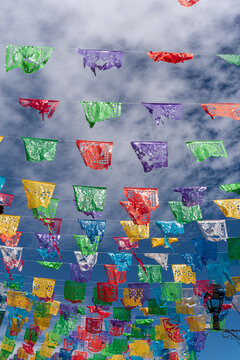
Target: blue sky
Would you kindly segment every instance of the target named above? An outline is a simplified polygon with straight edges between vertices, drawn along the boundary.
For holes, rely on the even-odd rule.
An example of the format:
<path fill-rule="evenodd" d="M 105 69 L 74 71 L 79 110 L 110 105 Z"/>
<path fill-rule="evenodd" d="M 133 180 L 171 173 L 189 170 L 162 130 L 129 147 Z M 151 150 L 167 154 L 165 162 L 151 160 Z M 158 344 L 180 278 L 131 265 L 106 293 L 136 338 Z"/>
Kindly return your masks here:
<path fill-rule="evenodd" d="M 77 218 L 85 218 L 74 208 L 72 184 L 108 187 L 103 218 L 107 220 L 106 233 L 99 251 L 118 251 L 112 236 L 125 236 L 119 220 L 128 220 L 128 216 L 120 206 L 118 201 L 125 200 L 122 187 L 159 187 L 160 207 L 151 215 L 150 237 L 160 236 L 154 220 L 174 220 L 167 201 L 180 200 L 180 195 L 172 191 L 173 187 L 200 186 L 210 186 L 201 210 L 205 219 L 223 219 L 224 215 L 211 200 L 232 197 L 218 189 L 218 185 L 239 181 L 239 122 L 232 119 L 217 117 L 213 120 L 201 109 L 200 103 L 221 102 L 239 102 L 239 85 L 240 69 L 215 56 L 216 53 L 239 53 L 239 0 L 220 1 L 214 0 L 201 0 L 192 8 L 184 8 L 175 0 L 122 1 L 117 3 L 109 0 L 98 1 L 68 0 L 64 5 L 55 0 L 41 0 L 36 2 L 19 0 L 16 4 L 5 2 L 0 3 L 1 24 L 0 59 L 0 98 L 1 114 L 0 135 L 6 136 L 1 144 L 0 175 L 8 178 L 2 191 L 15 195 L 12 206 L 4 212 L 22 216 L 18 230 L 23 232 L 19 245 L 24 247 L 23 260 L 41 260 L 35 249 L 38 244 L 33 232 L 45 230 L 42 224 L 31 217 L 31 211 L 26 208 L 26 200 L 21 182 L 22 178 L 56 183 L 54 196 L 60 199 L 56 216 L 63 218 L 60 249 L 69 251 L 63 253 L 63 263 L 75 262 L 73 251 L 77 249 L 72 235 L 81 233 Z M 44 69 L 30 75 L 25 74 L 19 69 L 5 73 L 4 68 L 6 44 L 22 45 L 53 46 L 55 50 Z M 145 174 L 129 142 L 138 140 L 169 141 L 169 167 Z M 75 139 L 107 141 L 114 141 L 112 169 L 97 171 L 85 167 L 75 144 Z M 110 49 L 129 51 L 124 54 L 123 65 L 120 70 L 98 71 L 96 78 L 89 68 L 84 69 L 81 56 L 77 54 L 76 48 Z M 123 103 L 121 117 L 96 124 L 92 130 L 86 121 L 80 103 L 82 101 L 118 101 Z M 27 161 L 21 136 L 60 139 L 55 159 L 51 162 L 32 163 Z M 136 103 L 145 102 L 179 102 L 183 104 L 183 117 L 178 123 L 166 122 L 158 127 L 144 107 Z M 186 147 L 184 142 L 193 140 L 223 140 L 228 154 L 228 159 L 216 158 L 197 163 Z M 31 289 L 32 276 L 57 278 L 56 295 L 62 295 L 64 279 L 70 279 L 69 265 L 65 263 L 58 272 L 45 269 L 34 262 L 25 261 L 23 273 L 26 277 L 26 291 Z M 206 349 L 200 354 L 199 359 L 210 359 L 214 354 L 220 360 L 230 356 L 234 360 L 238 358 L 239 349 L 232 340 L 223 340 L 219 334 L 212 334 L 206 342 Z M 37 112 L 29 108 L 23 108 L 18 104 L 17 97 L 60 100 L 60 104 L 52 118 L 43 122 Z M 146 54 L 148 50 L 190 52 L 196 54 L 194 60 L 181 64 L 154 63 Z M 196 223 L 185 226 L 185 234 L 175 247 L 177 253 L 194 251 L 190 238 L 202 236 Z M 238 220 L 227 220 L 229 236 L 238 236 Z M 101 281 L 103 277 L 103 266 L 97 265 L 94 270 L 93 281 Z M 142 242 L 138 253 L 151 252 L 151 239 Z M 239 328 L 237 314 L 229 314 L 229 328 Z M 128 275 L 127 281 L 137 280 L 136 261 L 132 273 Z M 111 263 L 106 254 L 100 254 L 98 264 Z M 170 269 L 163 277 L 164 281 L 174 280 Z M 181 257 L 170 256 L 170 263 L 182 263 Z M 231 268 L 231 276 L 239 275 L 239 268 Z M 220 243 L 219 251 L 227 251 L 227 245 Z M 154 263 L 150 260 L 139 255 L 145 263 Z M 207 278 L 205 272 L 198 278 Z"/>

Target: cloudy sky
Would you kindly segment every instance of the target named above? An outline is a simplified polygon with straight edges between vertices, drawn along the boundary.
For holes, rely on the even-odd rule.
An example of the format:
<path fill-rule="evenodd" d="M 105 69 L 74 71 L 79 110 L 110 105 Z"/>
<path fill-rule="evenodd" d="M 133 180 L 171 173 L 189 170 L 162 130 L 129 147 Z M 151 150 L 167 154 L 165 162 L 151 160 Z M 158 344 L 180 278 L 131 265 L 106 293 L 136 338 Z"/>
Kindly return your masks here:
<path fill-rule="evenodd" d="M 1 155 L 1 175 L 8 178 L 2 191 L 15 195 L 12 206 L 4 212 L 22 216 L 18 229 L 23 232 L 19 245 L 24 247 L 23 256 L 25 262 L 23 273 L 26 277 L 26 290 L 30 290 L 33 276 L 56 278 L 56 295 L 62 298 L 64 279 L 70 279 L 69 264 L 64 264 L 58 273 L 44 269 L 33 261 L 41 259 L 34 249 L 38 246 L 34 231 L 45 232 L 43 225 L 32 218 L 31 210 L 27 209 L 21 178 L 56 183 L 54 197 L 60 198 L 56 216 L 63 218 L 61 246 L 64 263 L 75 262 L 73 250 L 77 250 L 72 234 L 82 234 L 77 218 L 85 218 L 74 207 L 72 185 L 106 186 L 108 190 L 103 218 L 107 220 L 106 233 L 99 251 L 118 251 L 112 237 L 125 235 L 119 220 L 130 220 L 119 204 L 119 200 L 125 200 L 122 187 L 158 187 L 160 206 L 152 215 L 150 227 L 150 236 L 160 236 L 154 220 L 175 220 L 167 203 L 172 200 L 181 200 L 179 194 L 172 191 L 174 187 L 199 186 L 209 186 L 202 210 L 204 219 L 220 219 L 225 217 L 211 200 L 236 196 L 227 195 L 218 189 L 219 184 L 239 182 L 239 123 L 233 119 L 217 117 L 213 120 L 201 109 L 200 103 L 222 102 L 239 103 L 239 86 L 240 68 L 229 64 L 213 54 L 239 54 L 239 0 L 201 0 L 191 8 L 181 7 L 177 0 L 149 0 L 141 3 L 136 0 L 116 2 L 108 0 L 96 1 L 69 0 L 63 4 L 55 0 L 40 0 L 36 2 L 19 0 L 14 2 L 0 2 L 1 23 L 0 54 L 0 95 L 1 117 L 0 134 L 5 137 L 0 145 Z M 44 69 L 30 75 L 23 73 L 20 69 L 4 72 L 6 44 L 21 45 L 50 46 L 56 48 Z M 86 140 L 114 141 L 112 169 L 96 171 L 85 166 L 75 144 L 75 139 Z M 169 141 L 169 166 L 146 174 L 131 147 L 130 141 Z M 119 70 L 97 71 L 96 78 L 89 68 L 84 69 L 82 56 L 77 54 L 76 48 L 124 50 L 123 67 Z M 79 101 L 113 101 L 122 102 L 122 114 L 119 118 L 98 123 L 90 130 Z M 21 136 L 60 140 L 54 161 L 37 163 L 27 162 Z M 183 118 L 179 121 L 157 126 L 150 114 L 139 104 L 143 101 L 165 103 L 178 102 L 183 104 Z M 208 159 L 201 163 L 197 163 L 184 143 L 193 140 L 223 140 L 228 154 L 227 158 Z M 221 335 L 210 335 L 205 348 L 199 359 L 208 359 L 214 352 L 219 360 L 226 359 L 226 354 L 231 351 L 231 359 L 237 359 L 239 348 L 229 340 L 222 340 Z M 21 107 L 18 102 L 18 97 L 27 98 L 60 100 L 59 105 L 53 117 L 43 122 L 37 111 Z M 194 52 L 194 60 L 182 64 L 155 63 L 147 55 L 148 50 L 161 51 Z M 190 237 L 202 236 L 195 223 L 186 226 L 184 235 L 175 247 L 177 253 L 194 251 Z M 103 275 L 102 264 L 111 262 L 106 254 L 99 254 L 99 262 L 94 271 L 93 281 L 101 281 L 99 274 Z M 140 254 L 147 250 L 151 252 L 151 239 L 143 240 L 138 252 L 145 263 L 153 263 Z M 229 236 L 238 236 L 238 221 L 227 220 Z M 239 328 L 238 322 L 230 314 L 228 328 Z M 137 268 L 135 263 L 128 281 L 137 280 Z M 163 274 L 163 281 L 174 281 L 170 270 Z M 170 263 L 181 263 L 181 257 L 170 256 Z M 219 244 L 219 251 L 227 251 L 227 244 Z M 240 274 L 236 267 L 231 270 L 231 276 Z M 4 269 L 2 264 L 0 279 L 4 280 Z M 204 272 L 198 278 L 204 279 L 208 275 Z M 88 296 L 93 291 L 90 284 Z"/>

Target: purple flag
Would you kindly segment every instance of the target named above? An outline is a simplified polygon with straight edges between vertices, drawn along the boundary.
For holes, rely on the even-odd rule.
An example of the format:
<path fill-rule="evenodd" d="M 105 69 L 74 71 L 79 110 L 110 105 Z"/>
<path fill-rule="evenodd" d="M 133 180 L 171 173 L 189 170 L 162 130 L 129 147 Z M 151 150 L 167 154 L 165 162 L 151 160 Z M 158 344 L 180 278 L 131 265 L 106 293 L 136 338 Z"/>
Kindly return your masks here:
<path fill-rule="evenodd" d="M 182 117 L 182 104 L 178 104 L 154 103 L 143 103 L 142 101 L 142 104 L 149 112 L 154 118 L 158 126 L 160 124 L 160 120 L 164 125 L 164 119 L 173 120 L 180 120 Z"/>
<path fill-rule="evenodd" d="M 140 142 L 142 141 L 137 141 L 135 142 L 131 142 L 131 144 L 138 158 L 141 162 L 143 166 L 144 170 L 144 172 L 149 172 L 153 169 L 156 169 L 164 167 L 168 167 L 168 142 L 154 141 Z"/>
<path fill-rule="evenodd" d="M 79 265 L 74 263 L 70 263 L 70 279 L 73 281 L 81 283 L 85 283 L 91 280 L 92 276 L 93 268 L 91 268 L 87 271 L 82 271 L 79 266 Z"/>
<path fill-rule="evenodd" d="M 184 188 L 175 188 L 174 191 L 179 192 L 182 194 L 182 201 L 184 205 L 188 207 L 197 205 L 201 205 L 207 189 L 207 187 L 188 187 Z"/>
<path fill-rule="evenodd" d="M 121 51 L 92 50 L 88 49 L 78 49 L 78 54 L 82 55 L 83 57 L 83 64 L 85 68 L 87 64 L 87 66 L 91 68 L 91 69 L 96 76 L 96 68 L 100 70 L 107 70 L 113 67 L 119 69 L 122 65 L 123 52 Z"/>

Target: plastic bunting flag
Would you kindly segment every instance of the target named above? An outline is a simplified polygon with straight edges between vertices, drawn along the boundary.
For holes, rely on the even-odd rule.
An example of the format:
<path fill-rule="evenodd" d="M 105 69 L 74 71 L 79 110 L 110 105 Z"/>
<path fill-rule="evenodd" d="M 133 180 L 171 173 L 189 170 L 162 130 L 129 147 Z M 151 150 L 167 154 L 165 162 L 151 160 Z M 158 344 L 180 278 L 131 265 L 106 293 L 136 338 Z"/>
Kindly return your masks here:
<path fill-rule="evenodd" d="M 152 247 L 164 246 L 165 248 L 169 248 L 169 247 L 173 250 L 172 246 L 171 245 L 172 243 L 177 242 L 178 242 L 178 238 L 170 238 L 164 237 L 166 238 L 152 238 Z"/>
<path fill-rule="evenodd" d="M 196 282 L 196 276 L 195 272 L 192 271 L 191 267 L 184 264 L 176 265 L 175 263 L 173 266 L 172 264 L 172 269 L 174 277 L 174 281 L 177 282 L 181 282 L 187 284 L 191 283 L 195 284 Z"/>
<path fill-rule="evenodd" d="M 199 352 L 204 349 L 206 340 L 207 334 L 203 333 L 202 331 L 189 334 L 191 333 L 187 334 L 189 335 L 189 340 L 188 338 L 187 343 L 189 350 L 190 351 L 191 351 L 190 355 L 189 360 L 196 360 L 196 357 L 195 352 Z"/>
<path fill-rule="evenodd" d="M 176 192 L 180 192 L 182 195 L 182 201 L 183 205 L 188 207 L 197 205 L 201 205 L 205 196 L 205 195 L 207 188 L 208 187 L 187 187 L 185 188 L 175 188 L 174 191 Z"/>
<path fill-rule="evenodd" d="M 168 167 L 168 142 L 156 141 L 133 141 L 135 142 L 131 142 L 132 147 L 136 154 L 138 158 L 141 162 L 143 166 L 144 170 L 144 172 L 149 172 L 154 169 L 158 169 L 164 167 Z"/>
<path fill-rule="evenodd" d="M 165 330 L 168 336 L 172 341 L 177 342 L 183 342 L 184 340 L 181 335 L 179 329 L 178 325 L 176 324 L 171 323 L 168 318 L 163 318 L 160 320 L 162 320 L 164 327 Z"/>
<path fill-rule="evenodd" d="M 145 271 L 143 269 L 139 264 L 138 267 L 138 275 L 139 281 L 151 284 L 156 282 L 161 283 L 162 280 L 161 267 L 160 265 L 144 265 Z"/>
<path fill-rule="evenodd" d="M 138 249 L 139 245 L 139 242 L 137 241 L 131 244 L 129 238 L 125 237 L 113 237 L 118 247 L 119 252 L 120 251 L 124 251 L 134 249 Z"/>
<path fill-rule="evenodd" d="M 39 328 L 34 326 L 35 325 L 30 325 L 30 326 L 26 328 L 24 336 L 24 341 L 31 346 L 34 346 L 36 344 L 40 331 L 40 329 Z"/>
<path fill-rule="evenodd" d="M 194 315 L 194 308 L 196 305 L 194 299 L 187 299 L 183 298 L 182 301 L 176 301 L 176 312 L 185 315 Z"/>
<path fill-rule="evenodd" d="M 51 358 L 54 349 L 47 346 L 48 345 L 42 344 L 40 350 L 39 355 L 44 357 L 47 358 Z"/>
<path fill-rule="evenodd" d="M 49 205 L 46 207 L 40 206 L 37 208 L 32 209 L 33 215 L 34 218 L 45 221 L 48 223 L 49 221 L 49 219 L 53 219 L 56 213 L 57 208 L 59 200 L 60 199 L 55 198 L 51 198 L 50 201 Z"/>
<path fill-rule="evenodd" d="M 193 284 L 193 288 L 195 296 L 202 297 L 206 293 L 210 293 L 208 294 L 212 295 L 213 289 L 213 284 L 210 283 L 209 280 L 198 280 L 197 279 L 196 284 Z"/>
<path fill-rule="evenodd" d="M 48 161 L 49 162 L 53 160 L 56 152 L 58 141 L 59 140 L 30 138 L 22 137 L 24 143 L 26 154 L 26 160 L 29 161 L 34 162 L 38 162 L 44 160 Z"/>
<path fill-rule="evenodd" d="M 7 292 L 7 303 L 9 307 L 14 307 L 22 309 L 24 309 L 28 312 L 30 312 L 32 308 L 32 303 L 26 296 L 26 292 L 22 292 L 9 290 Z"/>
<path fill-rule="evenodd" d="M 199 1 L 200 0 L 178 0 L 181 5 L 185 7 L 189 7 L 193 5 Z"/>
<path fill-rule="evenodd" d="M 6 215 L 0 214 L 0 233 L 11 237 L 16 234 L 16 233 L 20 219 L 20 216 L 8 215 Z"/>
<path fill-rule="evenodd" d="M 192 332 L 198 332 L 206 330 L 206 317 L 203 315 L 199 315 L 201 316 L 192 316 L 185 318 L 185 321 L 187 321 L 189 327 L 189 331 Z"/>
<path fill-rule="evenodd" d="M 117 285 L 120 283 L 125 283 L 126 279 L 126 271 L 118 271 L 116 265 L 112 265 L 106 264 L 104 266 L 108 279 L 108 283 L 112 284 Z"/>
<path fill-rule="evenodd" d="M 145 225 L 137 225 L 135 224 L 131 221 L 120 221 L 120 223 L 125 231 L 127 236 L 129 239 L 130 243 L 133 243 L 138 241 L 141 239 L 145 239 L 149 237 L 149 224 Z"/>
<path fill-rule="evenodd" d="M 39 263 L 41 265 L 51 269 L 58 270 L 62 265 L 62 263 L 54 262 L 41 261 L 37 261 L 37 263 Z"/>
<path fill-rule="evenodd" d="M 35 233 L 36 236 L 39 242 L 40 249 L 45 250 L 46 250 L 47 254 L 49 254 L 49 255 L 53 252 L 58 252 L 59 241 L 60 239 L 60 235 L 50 234 L 39 233 Z"/>
<path fill-rule="evenodd" d="M 88 271 L 97 263 L 98 253 L 87 255 L 89 256 L 85 256 L 79 251 L 74 251 L 74 253 L 75 255 L 79 266 L 82 271 Z"/>
<path fill-rule="evenodd" d="M 217 243 L 215 242 L 209 242 L 202 238 L 196 238 L 191 240 L 195 249 L 197 253 L 201 258 L 203 262 L 204 265 L 206 265 L 209 259 L 210 260 L 216 261 L 217 259 Z"/>
<path fill-rule="evenodd" d="M 51 319 L 51 315 L 48 315 L 44 317 L 38 317 L 34 315 L 33 321 L 34 319 L 34 325 L 39 327 L 40 329 L 40 330 L 44 331 L 49 327 Z"/>
<path fill-rule="evenodd" d="M 91 280 L 92 278 L 92 276 L 93 268 L 89 268 L 89 270 L 85 271 L 85 268 L 83 272 L 82 268 L 81 270 L 78 264 L 76 264 L 70 263 L 70 279 L 73 281 L 78 282 L 80 283 L 85 282 L 85 283 Z"/>
<path fill-rule="evenodd" d="M 12 274 L 12 279 L 11 279 L 9 274 L 4 274 L 6 281 L 4 283 L 4 287 L 7 287 L 14 290 L 21 290 L 24 286 L 25 277 L 22 275 Z"/>
<path fill-rule="evenodd" d="M 232 54 L 215 54 L 220 57 L 226 61 L 231 64 L 238 65 L 236 66 L 240 67 L 240 55 Z"/>
<path fill-rule="evenodd" d="M 70 319 L 77 319 L 78 315 L 78 305 L 76 304 L 62 304 L 61 302 L 60 307 L 60 315 L 63 316 L 65 321 L 68 321 Z"/>
<path fill-rule="evenodd" d="M 200 162 L 210 157 L 223 157 L 227 158 L 227 153 L 223 143 L 223 141 L 193 141 L 189 142 L 185 142 L 188 148 L 191 152 L 197 161 L 198 162 Z"/>
<path fill-rule="evenodd" d="M 228 255 L 230 260 L 240 260 L 240 237 L 232 237 L 227 239 L 228 245 Z"/>
<path fill-rule="evenodd" d="M 82 55 L 83 57 L 83 61 L 84 69 L 87 65 L 92 71 L 96 77 L 96 68 L 100 70 L 108 70 L 114 67 L 118 69 L 121 68 L 122 64 L 123 52 L 121 51 L 112 51 L 100 50 L 82 49 L 78 49 L 78 54 Z"/>
<path fill-rule="evenodd" d="M 142 299 L 140 295 L 138 296 L 132 296 L 130 290 L 126 288 L 124 288 L 123 291 L 123 299 L 121 299 L 121 301 L 125 308 L 128 310 L 132 309 L 138 306 L 142 306 Z"/>
<path fill-rule="evenodd" d="M 162 300 L 169 301 L 183 300 L 182 299 L 182 284 L 181 282 L 177 283 L 173 282 L 162 282 L 160 285 L 161 292 L 161 296 Z"/>
<path fill-rule="evenodd" d="M 96 236 L 94 242 L 91 242 L 89 238 L 85 235 L 74 235 L 74 238 L 79 249 L 82 255 L 87 256 L 93 254 L 94 254 L 97 252 L 100 240 L 99 236 Z"/>
<path fill-rule="evenodd" d="M 197 221 L 202 220 L 202 214 L 199 205 L 188 207 L 184 206 L 182 202 L 170 201 L 172 202 L 168 202 L 168 203 L 175 218 L 178 223 L 186 224 L 191 222 L 193 221 Z"/>
<path fill-rule="evenodd" d="M 100 122 L 105 120 L 110 119 L 116 118 L 121 116 L 121 103 L 111 102 L 90 102 L 82 101 L 81 104 L 85 113 L 85 115 L 86 119 L 91 129 L 94 126 L 96 122 Z"/>
<path fill-rule="evenodd" d="M 144 253 L 144 257 L 145 256 L 154 260 L 159 264 L 160 264 L 163 269 L 167 271 L 168 269 L 168 255 L 170 254 L 162 253 L 163 254 L 159 253 Z"/>
<path fill-rule="evenodd" d="M 87 352 L 77 351 L 76 352 L 75 350 L 74 355 L 72 355 L 72 360 L 87 360 Z"/>
<path fill-rule="evenodd" d="M 76 144 L 80 152 L 82 158 L 86 166 L 96 170 L 107 169 L 111 165 L 113 142 L 88 141 L 82 140 L 76 140 Z"/>
<path fill-rule="evenodd" d="M 113 260 L 115 264 L 118 271 L 123 271 L 130 270 L 132 263 L 132 254 L 126 253 L 108 253 L 108 254 Z"/>
<path fill-rule="evenodd" d="M 18 67 L 22 69 L 24 73 L 33 73 L 40 69 L 44 67 L 49 59 L 54 49 L 55 48 L 47 47 L 25 46 L 7 45 L 6 50 L 5 67 L 5 71 L 7 72 L 14 69 Z"/>
<path fill-rule="evenodd" d="M 95 239 L 97 235 L 99 238 L 99 242 L 101 242 L 103 238 L 105 230 L 106 222 L 105 220 L 86 220 L 78 219 L 78 223 L 79 222 L 82 229 L 82 230 L 86 231 L 88 237 L 92 243 L 95 242 Z"/>
<path fill-rule="evenodd" d="M 237 192 L 235 193 L 240 194 L 240 182 L 231 184 L 220 185 L 220 188 L 226 192 L 226 193 L 231 192 Z"/>
<path fill-rule="evenodd" d="M 2 256 L 6 270 L 8 273 L 12 281 L 12 276 L 10 272 L 10 269 L 16 268 L 20 271 L 22 271 L 22 269 L 24 262 L 25 261 L 21 260 L 22 252 L 23 248 L 18 247 L 14 247 L 0 246 L 0 251 L 1 249 Z"/>
<path fill-rule="evenodd" d="M 120 204 L 126 211 L 130 216 L 132 220 L 135 224 L 141 225 L 145 225 L 150 222 L 150 211 L 155 210 L 159 206 L 158 193 L 158 188 L 127 188 L 126 186 L 123 190 L 126 197 L 128 198 L 129 202 L 125 202 L 121 201 Z"/>
<path fill-rule="evenodd" d="M 157 188 L 136 188 L 124 187 L 123 190 L 124 194 L 130 202 L 136 203 L 136 204 L 144 202 L 148 207 L 148 211 L 156 210 L 159 207 L 158 190 Z"/>
<path fill-rule="evenodd" d="M 208 277 L 209 281 L 219 284 L 224 283 L 224 282 L 229 280 L 231 283 L 231 279 L 229 271 L 230 267 L 230 264 L 224 263 L 218 264 L 220 263 L 217 263 L 213 264 L 207 264 Z"/>
<path fill-rule="evenodd" d="M 23 179 L 22 181 L 24 189 L 27 199 L 27 207 L 31 209 L 36 208 L 40 206 L 47 208 L 49 204 L 55 188 L 55 183 L 41 182 Z"/>
<path fill-rule="evenodd" d="M 201 272 L 203 268 L 204 264 L 202 257 L 199 255 L 198 254 L 184 253 L 185 254 L 181 254 L 181 255 L 185 261 L 186 265 L 191 267 L 192 271 L 195 272 Z"/>
<path fill-rule="evenodd" d="M 15 232 L 17 233 L 12 236 L 8 236 L 3 234 L 0 234 L 0 239 L 1 239 L 3 243 L 5 243 L 6 246 L 11 246 L 13 247 L 18 245 L 20 238 L 22 234 L 22 232 Z"/>
<path fill-rule="evenodd" d="M 155 120 L 158 126 L 159 125 L 161 121 L 163 125 L 165 119 L 173 121 L 180 120 L 182 117 L 182 104 L 160 103 L 142 103 L 144 102 L 140 103 L 146 108 Z"/>
<path fill-rule="evenodd" d="M 56 316 L 58 314 L 59 308 L 61 303 L 59 301 L 53 300 L 54 301 L 50 300 L 51 307 L 50 308 L 49 314 Z"/>
<path fill-rule="evenodd" d="M 240 120 L 240 104 L 224 103 L 219 103 L 217 104 L 201 104 L 204 110 L 207 114 L 211 116 L 212 119 L 214 119 L 214 116 L 230 117 L 236 120 Z"/>
<path fill-rule="evenodd" d="M 163 51 L 159 52 L 153 52 L 151 51 L 147 53 L 150 58 L 154 61 L 157 62 L 162 61 L 175 64 L 178 63 L 182 62 L 182 63 L 187 60 L 192 60 L 194 56 L 192 55 L 194 54 L 184 53 L 167 52 Z"/>
<path fill-rule="evenodd" d="M 44 122 L 44 115 L 46 114 L 49 120 L 52 117 L 59 103 L 59 101 L 52 100 L 34 99 L 28 99 L 18 98 L 19 102 L 23 107 L 27 107 L 29 106 L 39 111 L 39 115 L 40 113 L 42 115 L 42 119 Z"/>
<path fill-rule="evenodd" d="M 85 298 L 86 284 L 87 283 L 78 283 L 70 280 L 66 280 L 65 282 L 64 291 L 64 298 L 72 303 L 83 302 Z"/>
<path fill-rule="evenodd" d="M 40 278 L 34 277 L 33 283 L 32 294 L 35 295 L 40 298 L 47 298 L 51 299 L 52 298 L 55 284 L 55 280 L 50 279 Z"/>
<path fill-rule="evenodd" d="M 126 309 L 121 307 L 113 307 L 113 318 L 116 319 L 123 321 L 125 321 L 130 322 L 131 320 L 131 310 Z"/>
<path fill-rule="evenodd" d="M 184 225 L 179 223 L 175 221 L 155 221 L 156 226 L 162 231 L 165 235 L 170 233 L 175 234 L 184 234 Z"/>
<path fill-rule="evenodd" d="M 97 296 L 99 300 L 109 303 L 110 302 L 115 301 L 117 300 L 118 292 L 117 293 L 118 286 L 112 284 L 106 283 L 97 283 Z"/>
<path fill-rule="evenodd" d="M 141 210 L 146 211 L 148 210 L 144 203 L 138 204 L 140 205 L 130 202 L 124 201 L 120 201 L 120 204 L 130 217 L 134 224 L 141 225 L 145 225 L 149 223 L 150 223 L 150 212 L 146 212 L 143 214 L 142 215 Z M 138 208 L 139 206 L 140 210 Z"/>
<path fill-rule="evenodd" d="M 236 277 L 231 277 L 231 283 L 228 281 L 225 282 L 226 297 L 231 297 L 233 296 L 240 291 L 240 277 L 238 276 Z"/>
<path fill-rule="evenodd" d="M 167 315 L 167 308 L 166 303 L 165 301 L 157 302 L 156 299 L 149 299 L 148 302 L 148 311 L 147 315 L 159 315 L 157 316 Z M 139 310 L 141 310 L 140 308 Z"/>
<path fill-rule="evenodd" d="M 102 329 L 103 321 L 103 319 L 99 318 L 94 318 L 86 317 L 86 331 L 92 334 L 94 334 L 101 333 Z"/>
<path fill-rule="evenodd" d="M 51 304 L 46 302 L 33 301 L 34 314 L 38 317 L 44 317 L 48 315 L 49 315 Z"/>
<path fill-rule="evenodd" d="M 106 194 L 106 190 L 108 190 L 104 187 L 93 187 L 85 186 L 73 185 L 73 188 L 76 202 L 77 210 L 80 211 L 84 211 L 88 212 L 95 211 L 103 211 L 105 203 Z"/>
<path fill-rule="evenodd" d="M 240 199 L 225 199 L 221 200 L 213 200 L 219 207 L 225 216 L 228 217 L 239 219 L 240 219 Z"/>
<path fill-rule="evenodd" d="M 228 237 L 226 224 L 225 220 L 203 220 L 197 222 L 199 226 L 199 227 L 203 234 L 206 240 L 214 242 L 225 241 L 226 241 Z"/>
<path fill-rule="evenodd" d="M 15 339 L 12 340 L 5 336 L 4 336 L 2 340 L 1 348 L 3 352 L 3 350 L 7 351 L 8 354 L 10 354 L 14 351 L 15 345 Z"/>
<path fill-rule="evenodd" d="M 129 344 L 129 355 L 131 358 L 131 359 L 135 357 L 146 358 L 151 358 L 153 357 L 153 353 L 150 351 L 150 347 L 147 341 L 145 340 L 134 340 L 134 342 Z"/>
<path fill-rule="evenodd" d="M 140 297 L 142 301 L 148 300 L 150 295 L 150 285 L 147 283 L 130 283 L 128 284 L 129 296 L 131 297 L 138 298 Z"/>

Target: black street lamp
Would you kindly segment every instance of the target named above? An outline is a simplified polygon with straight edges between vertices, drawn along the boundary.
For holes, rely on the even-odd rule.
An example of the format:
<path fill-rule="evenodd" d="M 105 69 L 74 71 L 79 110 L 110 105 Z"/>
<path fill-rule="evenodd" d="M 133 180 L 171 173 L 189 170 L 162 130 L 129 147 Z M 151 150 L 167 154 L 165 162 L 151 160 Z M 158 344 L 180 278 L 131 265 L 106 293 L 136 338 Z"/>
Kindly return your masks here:
<path fill-rule="evenodd" d="M 204 296 L 205 302 L 209 313 L 213 315 L 213 330 L 220 330 L 219 317 L 220 312 L 221 314 L 223 302 L 225 294 L 225 290 L 221 285 L 217 284 L 213 284 L 213 288 L 212 295 L 210 292 L 206 292 Z"/>

